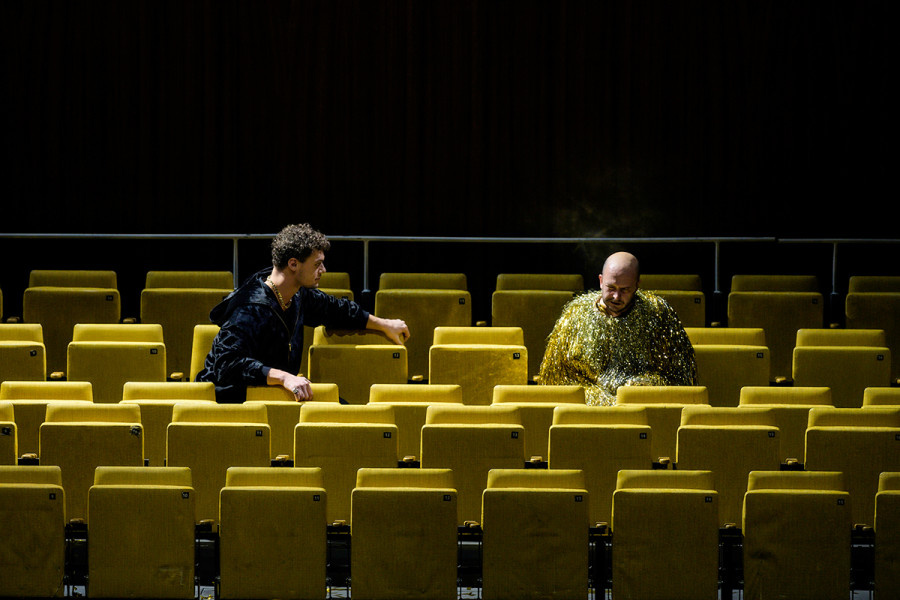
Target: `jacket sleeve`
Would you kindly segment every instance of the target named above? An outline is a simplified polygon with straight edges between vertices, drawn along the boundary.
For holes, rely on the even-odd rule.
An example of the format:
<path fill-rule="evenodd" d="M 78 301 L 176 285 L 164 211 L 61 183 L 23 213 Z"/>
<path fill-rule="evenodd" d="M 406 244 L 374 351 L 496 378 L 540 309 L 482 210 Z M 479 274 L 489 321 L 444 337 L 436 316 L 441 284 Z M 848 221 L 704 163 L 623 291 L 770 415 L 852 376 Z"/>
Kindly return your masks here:
<path fill-rule="evenodd" d="M 303 309 L 302 319 L 304 325 L 311 327 L 322 325 L 332 329 L 360 330 L 365 329 L 368 322 L 369 313 L 358 304 L 349 300 L 332 296 L 317 289 L 302 289 L 301 305 Z"/>

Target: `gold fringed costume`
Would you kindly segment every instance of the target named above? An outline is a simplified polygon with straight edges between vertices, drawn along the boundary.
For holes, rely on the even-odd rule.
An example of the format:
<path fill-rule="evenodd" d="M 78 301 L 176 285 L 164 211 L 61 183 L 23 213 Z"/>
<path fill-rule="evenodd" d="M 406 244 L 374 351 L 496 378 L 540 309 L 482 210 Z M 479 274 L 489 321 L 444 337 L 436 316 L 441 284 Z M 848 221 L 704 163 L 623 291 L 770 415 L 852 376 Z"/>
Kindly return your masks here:
<path fill-rule="evenodd" d="M 540 370 L 540 383 L 547 385 L 580 384 L 585 388 L 586 403 L 590 405 L 614 405 L 618 387 L 625 385 L 695 385 L 697 377 L 693 348 L 676 313 L 665 300 L 651 293 L 638 289 L 634 296 L 631 309 L 624 316 L 614 317 L 608 314 L 600 301 L 601 292 L 590 292 L 579 296 L 567 304 L 549 337 Z"/>

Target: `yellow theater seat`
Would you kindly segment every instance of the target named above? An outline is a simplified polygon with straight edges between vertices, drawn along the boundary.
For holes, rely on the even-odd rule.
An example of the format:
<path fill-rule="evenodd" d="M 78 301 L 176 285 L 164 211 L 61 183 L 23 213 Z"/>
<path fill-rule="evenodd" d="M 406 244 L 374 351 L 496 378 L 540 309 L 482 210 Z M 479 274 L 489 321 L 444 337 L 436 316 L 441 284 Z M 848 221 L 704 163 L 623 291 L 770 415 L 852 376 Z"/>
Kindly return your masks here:
<path fill-rule="evenodd" d="M 324 598 L 326 591 L 326 514 L 327 495 L 321 470 L 317 468 L 230 467 L 227 471 L 225 485 L 220 492 L 219 532 L 220 598 Z"/>
<path fill-rule="evenodd" d="M 90 382 L 48 381 L 5 381 L 0 384 L 0 401 L 9 401 L 13 406 L 16 417 L 18 450 L 19 456 L 30 454 L 38 456 L 40 452 L 39 435 L 40 427 L 45 419 L 47 403 L 55 401 L 77 401 L 92 402 L 92 388 Z"/>
<path fill-rule="evenodd" d="M 163 467 L 100 467 L 96 471 L 89 495 L 90 526 L 88 540 L 88 577 L 91 597 L 106 598 L 144 597 L 189 599 L 194 597 L 195 556 L 194 551 L 194 496 L 190 469 Z"/>
<path fill-rule="evenodd" d="M 709 395 L 706 386 L 622 386 L 617 389 L 616 404 L 626 406 L 641 406 L 646 410 L 647 422 L 652 431 L 651 452 L 653 459 L 665 463 L 673 461 L 676 454 L 677 429 L 680 425 L 682 409 L 689 405 L 709 405 Z"/>
<path fill-rule="evenodd" d="M 389 404 L 393 409 L 399 437 L 399 456 L 403 459 L 415 459 L 421 455 L 421 428 L 425 423 L 428 406 L 432 404 L 462 404 L 462 390 L 459 385 L 421 384 L 373 384 L 370 389 L 369 404 Z"/>
<path fill-rule="evenodd" d="M 580 600 L 587 597 L 588 573 L 589 493 L 585 488 L 583 475 L 579 470 L 493 469 L 489 472 L 482 503 L 483 551 L 483 598 L 490 599 L 554 598 Z"/>
<path fill-rule="evenodd" d="M 396 468 L 398 464 L 398 429 L 394 422 L 392 406 L 350 405 L 323 403 L 305 403 L 301 410 L 299 423 L 295 426 L 293 455 L 295 467 L 318 467 L 322 469 L 326 489 L 329 495 L 326 516 L 328 523 L 351 523 L 351 495 L 356 483 L 356 472 L 363 467 Z"/>
<path fill-rule="evenodd" d="M 203 325 L 196 325 L 193 330 L 191 352 L 191 361 L 190 366 L 189 381 L 195 381 L 198 373 L 204 368 L 206 359 L 212 347 L 213 342 L 220 329 L 218 325 L 212 324 L 207 324 Z"/>
<path fill-rule="evenodd" d="M 472 301 L 465 274 L 459 273 L 382 273 L 379 280 L 379 288 L 375 295 L 374 308 L 377 315 L 386 318 L 400 318 L 406 322 L 412 334 L 406 345 L 409 355 L 409 373 L 411 378 L 426 378 L 428 374 L 429 349 L 433 342 L 434 328 L 440 326 L 472 326 Z"/>
<path fill-rule="evenodd" d="M 750 473 L 744 501 L 743 520 L 744 571 L 745 593 L 750 598 L 784 597 L 835 600 L 847 598 L 850 586 L 851 546 L 851 495 L 844 490 L 842 474 L 838 472 L 778 472 L 755 471 Z"/>
<path fill-rule="evenodd" d="M 140 406 L 142 424 L 144 432 L 144 456 L 148 466 L 165 466 L 167 429 L 172 419 L 173 408 L 176 403 L 195 402 L 215 402 L 215 386 L 210 382 L 141 382 L 129 381 L 124 384 L 122 403 Z"/>
<path fill-rule="evenodd" d="M 620 597 L 653 600 L 694 600 L 702 598 L 716 599 L 718 592 L 719 544 L 718 497 L 712 471 L 680 470 L 621 470 L 618 475 L 612 508 L 612 527 L 614 538 L 614 551 L 612 557 L 612 583 Z"/>
<path fill-rule="evenodd" d="M 848 285 L 848 292 L 845 299 L 845 309 L 846 327 L 851 328 L 871 328 L 885 330 L 886 344 L 891 350 L 892 358 L 891 378 L 895 383 L 900 377 L 900 276 L 851 276 Z"/>
<path fill-rule="evenodd" d="M 528 383 L 528 372 L 527 349 L 524 345 L 523 333 L 521 327 L 437 327 L 434 331 L 434 342 L 429 351 L 429 382 L 435 384 L 459 384 L 463 392 L 463 403 L 469 405 L 489 405 L 492 401 L 494 385 L 523 385 Z"/>
<path fill-rule="evenodd" d="M 68 347 L 68 379 L 72 381 L 88 381 L 92 384 L 94 403 L 118 403 L 122 398 L 124 384 L 129 381 L 166 382 L 166 350 L 161 326 L 149 324 L 77 324 L 74 328 L 72 341 Z"/>
<path fill-rule="evenodd" d="M 876 540 L 875 551 L 874 579 L 876 595 L 881 598 L 883 593 L 889 597 L 892 591 L 900 590 L 900 472 L 881 472 L 875 503 L 875 520 L 874 524 Z"/>
<path fill-rule="evenodd" d="M 121 301 L 115 272 L 107 270 L 37 270 L 30 271 L 28 287 L 23 294 L 23 322 L 36 323 L 42 326 L 47 355 L 47 373 L 64 373 L 67 367 L 67 346 L 72 339 L 74 326 L 78 323 L 118 323 L 121 318 Z"/>
<path fill-rule="evenodd" d="M 0 523 L 3 523 L 5 540 L 0 548 L 0 597 L 20 598 L 27 597 L 64 597 L 64 582 L 66 563 L 65 514 L 65 495 L 60 467 L 56 466 L 0 466 Z"/>
<path fill-rule="evenodd" d="M 573 469 L 582 471 L 586 487 L 591 497 L 589 517 L 592 525 L 609 524 L 611 518 L 612 498 L 615 489 L 617 473 L 624 469 L 650 469 L 654 466 L 651 454 L 652 433 L 648 424 L 646 410 L 640 406 L 616 406 L 603 408 L 588 406 L 562 405 L 555 409 L 549 439 L 549 469 Z"/>
<path fill-rule="evenodd" d="M 678 430 L 676 463 L 679 470 L 708 470 L 713 472 L 716 488 L 719 493 L 719 526 L 736 525 L 741 523 L 743 496 L 746 490 L 749 473 L 754 470 L 779 470 L 780 435 L 771 410 L 757 407 L 720 407 L 686 406 L 682 412 L 682 423 Z"/>
<path fill-rule="evenodd" d="M 148 271 L 143 289 L 140 296 L 140 323 L 156 323 L 162 326 L 166 348 L 166 371 L 172 379 L 184 379 L 189 372 L 191 357 L 193 331 L 194 325 L 210 323 L 209 316 L 210 310 L 234 290 L 234 278 L 230 271 Z"/>
<path fill-rule="evenodd" d="M 388 383 L 399 384 L 408 382 L 408 351 L 405 346 L 392 344 L 380 333 L 362 331 L 348 332 L 330 331 L 319 325 L 315 330 L 314 340 L 309 350 L 309 377 L 310 381 L 336 383 L 343 399 L 350 404 L 367 404 L 371 385 L 377 383 Z"/>
<path fill-rule="evenodd" d="M 771 411 L 774 424 L 779 428 L 780 441 L 779 459 L 784 463 L 795 461 L 802 463 L 804 459 L 806 432 L 810 410 L 815 407 L 824 406 L 833 406 L 831 390 L 827 387 L 767 386 L 746 386 L 741 391 L 739 407 L 757 407 L 766 408 Z"/>
<path fill-rule="evenodd" d="M 835 471 L 843 473 L 846 487 L 852 499 L 852 509 L 853 523 L 872 525 L 874 520 L 874 505 L 880 472 L 900 471 L 900 407 L 839 408 L 817 407 L 810 410 L 806 442 L 805 467 L 807 471 Z"/>
<path fill-rule="evenodd" d="M 195 493 L 196 521 L 217 521 L 219 492 L 225 486 L 227 469 L 234 466 L 263 467 L 270 465 L 270 433 L 265 405 L 223 405 L 207 402 L 191 402 L 186 404 L 176 403 L 173 408 L 172 420 L 167 429 L 167 466 L 190 467 Z"/>
<path fill-rule="evenodd" d="M 47 378 L 46 359 L 46 350 L 43 339 L 43 332 L 40 324 L 15 323 L 0 323 L 0 382 L 11 380 L 27 380 L 42 381 Z"/>
<path fill-rule="evenodd" d="M 269 422 L 271 437 L 271 446 L 270 451 L 273 459 L 281 457 L 293 457 L 294 429 L 299 420 L 300 412 L 304 402 L 298 402 L 292 393 L 281 386 L 250 386 L 247 390 L 247 394 L 245 404 L 251 405 L 256 403 L 265 405 Z M 323 402 L 340 403 L 339 387 L 333 383 L 310 383 L 314 399 L 305 402 Z"/>
<path fill-rule="evenodd" d="M 16 424 L 13 403 L 0 401 L 0 465 L 16 465 L 18 456 Z"/>
<path fill-rule="evenodd" d="M 706 323 L 706 300 L 700 276 L 695 274 L 640 274 L 640 288 L 650 291 L 666 300 L 675 310 L 679 319 L 685 327 L 704 327 Z"/>
<path fill-rule="evenodd" d="M 343 272 L 333 272 L 329 271 L 321 275 L 319 283 L 318 289 L 327 294 L 337 298 L 354 301 L 354 294 L 350 287 L 350 280 L 349 273 Z M 315 327 L 312 327 L 304 325 L 304 329 L 301 364 L 300 369 L 300 373 L 308 373 L 308 350 L 314 338 Z"/>
<path fill-rule="evenodd" d="M 84 402 L 61 401 L 48 403 L 46 410 L 46 419 L 40 428 L 40 460 L 42 465 L 58 465 L 61 469 L 63 486 L 66 491 L 66 514 L 69 519 L 88 519 L 88 491 L 94 480 L 94 471 L 99 466 L 143 466 L 143 435 L 139 407 L 119 404 L 100 405 Z"/>
<path fill-rule="evenodd" d="M 521 421 L 526 433 L 525 438 L 525 455 L 531 460 L 539 457 L 546 461 L 549 447 L 549 433 L 553 420 L 553 412 L 557 406 L 570 404 L 578 406 L 585 406 L 585 395 L 583 386 L 575 385 L 541 386 L 534 385 L 496 385 L 493 391 L 492 404 L 518 407 Z"/>
<path fill-rule="evenodd" d="M 864 390 L 863 399 L 863 407 L 878 406 L 900 406 L 900 388 L 894 387 L 869 387 Z"/>
<path fill-rule="evenodd" d="M 426 422 L 421 431 L 421 468 L 446 468 L 452 470 L 457 491 L 457 524 L 462 525 L 468 522 L 478 523 L 481 518 L 481 497 L 486 486 L 488 471 L 493 468 L 521 468 L 525 465 L 524 446 L 524 432 L 517 408 L 510 406 L 461 406 L 448 404 L 430 405 L 426 414 Z"/>
<path fill-rule="evenodd" d="M 457 594 L 457 560 L 456 493 L 450 469 L 363 468 L 358 471 L 356 485 L 352 493 L 352 550 L 351 555 L 352 593 L 354 597 L 370 600 L 397 600 L 405 598 L 455 598 Z M 390 548 L 391 560 L 385 560 L 385 548 Z"/>

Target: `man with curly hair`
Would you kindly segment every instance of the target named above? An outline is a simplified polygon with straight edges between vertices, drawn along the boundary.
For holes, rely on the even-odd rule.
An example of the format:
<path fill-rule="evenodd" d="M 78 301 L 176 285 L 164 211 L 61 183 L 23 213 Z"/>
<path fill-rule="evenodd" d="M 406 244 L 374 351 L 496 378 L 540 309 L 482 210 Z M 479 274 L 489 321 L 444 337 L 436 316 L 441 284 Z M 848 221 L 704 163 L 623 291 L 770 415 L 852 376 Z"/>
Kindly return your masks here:
<path fill-rule="evenodd" d="M 324 253 L 330 249 L 330 242 L 324 235 L 305 224 L 287 226 L 272 239 L 272 267 L 263 269 L 252 276 L 211 311 L 210 320 L 221 327 L 202 369 L 195 380 L 215 382 L 217 401 L 221 403 L 241 403 L 246 400 L 246 386 L 279 385 L 290 391 L 297 401 L 311 400 L 312 396 L 310 382 L 299 374 L 303 344 L 303 326 L 325 325 L 330 328 L 353 330 L 369 329 L 380 332 L 395 344 L 403 345 L 410 335 L 407 325 L 400 319 L 384 319 L 371 314 L 354 302 L 333 297 L 317 289 L 320 277 L 325 272 Z"/>

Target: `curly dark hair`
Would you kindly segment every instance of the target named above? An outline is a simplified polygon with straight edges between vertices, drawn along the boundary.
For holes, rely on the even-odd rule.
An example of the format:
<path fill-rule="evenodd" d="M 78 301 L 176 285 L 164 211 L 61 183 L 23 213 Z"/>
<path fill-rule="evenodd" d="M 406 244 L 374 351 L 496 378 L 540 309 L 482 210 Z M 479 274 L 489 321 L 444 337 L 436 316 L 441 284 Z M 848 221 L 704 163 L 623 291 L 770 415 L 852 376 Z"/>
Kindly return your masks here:
<path fill-rule="evenodd" d="M 308 223 L 285 226 L 273 239 L 271 245 L 272 260 L 273 266 L 282 269 L 286 267 L 290 258 L 294 257 L 302 262 L 315 251 L 320 251 L 324 252 L 330 250 L 330 242 L 324 234 L 312 228 Z"/>

